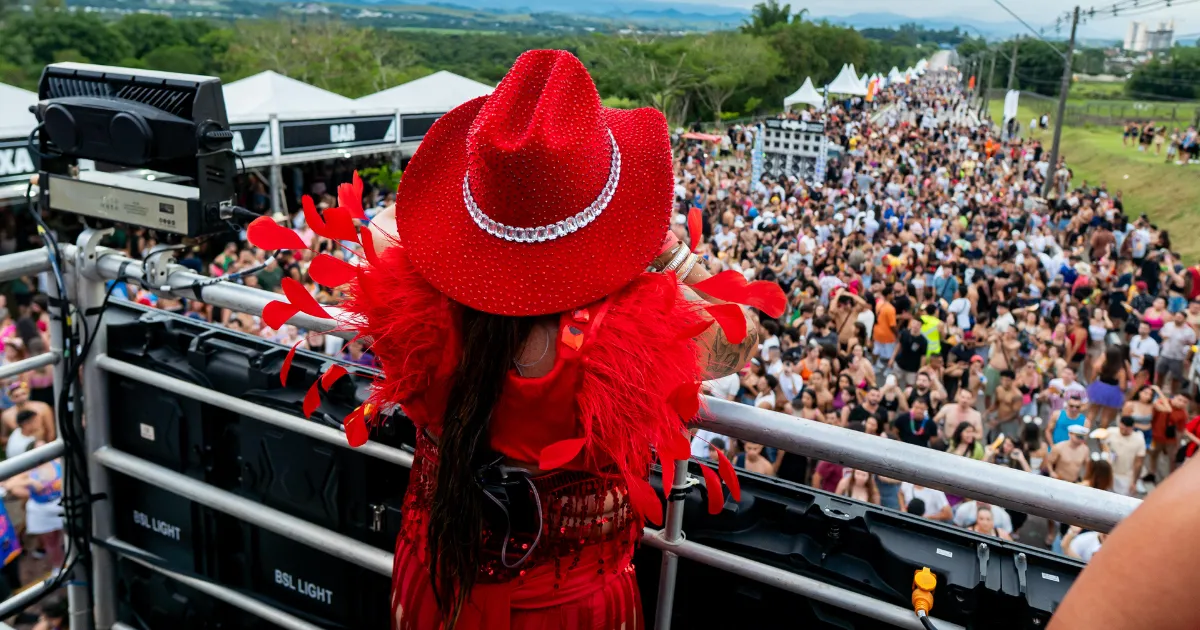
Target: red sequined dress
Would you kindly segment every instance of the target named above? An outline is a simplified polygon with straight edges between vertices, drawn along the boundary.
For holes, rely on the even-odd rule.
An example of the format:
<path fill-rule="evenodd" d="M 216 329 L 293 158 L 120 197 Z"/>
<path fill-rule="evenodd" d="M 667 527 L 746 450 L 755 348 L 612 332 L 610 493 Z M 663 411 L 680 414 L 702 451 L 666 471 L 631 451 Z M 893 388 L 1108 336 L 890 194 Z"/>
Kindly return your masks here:
<path fill-rule="evenodd" d="M 546 474 L 534 478 L 545 516 L 540 539 L 528 560 L 517 569 L 505 569 L 496 550 L 505 532 L 485 531 L 485 562 L 459 622 L 459 628 L 601 630 L 644 627 L 631 558 L 646 520 L 661 524 L 663 502 L 647 481 L 650 464 L 657 458 L 672 479 L 675 461 L 691 456 L 685 425 L 698 411 L 702 356 L 694 338 L 716 321 L 731 341 L 741 341 L 747 330 L 740 307 L 686 301 L 674 274 L 644 273 L 620 291 L 595 304 L 560 315 L 554 367 L 543 377 L 525 378 L 512 371 L 490 420 L 491 449 L 513 461 L 536 463 Z M 431 589 L 425 542 L 437 463 L 436 437 L 462 347 L 456 318 L 460 307 L 424 281 L 408 264 L 401 247 L 392 247 L 359 274 L 357 289 L 345 308 L 371 336 L 385 375 L 371 399 L 374 404 L 400 403 L 421 433 L 404 509 L 404 523 L 396 550 L 393 597 L 396 630 L 432 630 L 440 627 L 440 616 Z M 732 272 L 708 280 L 704 287 L 713 293 L 754 303 L 754 284 L 747 286 L 740 274 Z M 509 549 L 522 556 L 535 541 L 528 535 L 511 539 Z M 710 507 L 724 503 L 716 472 L 705 468 L 709 486 L 717 489 Z M 722 461 L 721 476 L 736 486 L 731 466 Z"/>
<path fill-rule="evenodd" d="M 644 273 L 600 302 L 560 315 L 554 368 L 544 376 L 528 379 L 511 372 L 490 420 L 491 449 L 512 461 L 533 463 L 545 473 L 533 478 L 543 512 L 541 531 L 510 536 L 508 564 L 529 552 L 529 558 L 515 570 L 504 567 L 497 551 L 505 532 L 484 531 L 484 562 L 457 626 L 460 630 L 632 630 L 644 626 L 631 558 L 646 521 L 661 525 L 664 501 L 648 482 L 649 467 L 656 460 L 663 466 L 663 479 L 673 479 L 675 462 L 690 458 L 686 424 L 699 412 L 703 357 L 695 339 L 716 322 L 729 342 L 738 343 L 745 337 L 747 323 L 739 304 L 748 304 L 778 316 L 786 300 L 774 283 L 747 282 L 740 273 L 730 270 L 692 286 L 726 303 L 688 301 L 674 273 Z M 461 353 L 460 306 L 422 279 L 398 244 L 376 255 L 370 232 L 360 231 L 362 265 L 351 266 L 322 253 L 310 265 L 310 274 L 325 286 L 350 286 L 350 297 L 336 314 L 327 312 L 296 282 L 283 281 L 285 299 L 268 303 L 262 317 L 275 327 L 299 312 L 339 319 L 341 327 L 367 336 L 383 370 L 368 401 L 343 420 L 347 438 L 353 447 L 365 442 L 378 409 L 399 405 L 418 428 L 418 442 L 395 555 L 392 606 L 395 630 L 436 630 L 443 626 L 431 587 L 426 546 L 429 510 L 439 461 L 436 441 Z M 737 482 L 731 465 L 722 456 L 718 472 L 703 466 L 710 512 L 723 506 L 722 480 L 737 498 Z M 264 248 L 299 248 L 293 236 L 266 218 L 250 226 L 250 241 Z M 306 415 L 318 406 L 321 392 L 347 372 L 335 363 L 310 389 L 304 405 Z M 306 197 L 304 211 L 314 224 L 320 220 Z M 286 384 L 294 347 L 280 372 Z"/>

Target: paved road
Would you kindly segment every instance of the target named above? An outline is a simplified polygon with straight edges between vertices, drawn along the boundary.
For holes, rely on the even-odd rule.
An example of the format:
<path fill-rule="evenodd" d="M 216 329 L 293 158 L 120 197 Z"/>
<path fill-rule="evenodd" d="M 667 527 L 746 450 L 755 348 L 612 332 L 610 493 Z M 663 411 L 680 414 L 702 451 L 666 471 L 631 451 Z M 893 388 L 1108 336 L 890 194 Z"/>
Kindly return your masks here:
<path fill-rule="evenodd" d="M 929 59 L 929 70 L 934 71 L 945 70 L 950 66 L 957 63 L 957 53 L 952 50 L 939 50 L 932 55 Z"/>

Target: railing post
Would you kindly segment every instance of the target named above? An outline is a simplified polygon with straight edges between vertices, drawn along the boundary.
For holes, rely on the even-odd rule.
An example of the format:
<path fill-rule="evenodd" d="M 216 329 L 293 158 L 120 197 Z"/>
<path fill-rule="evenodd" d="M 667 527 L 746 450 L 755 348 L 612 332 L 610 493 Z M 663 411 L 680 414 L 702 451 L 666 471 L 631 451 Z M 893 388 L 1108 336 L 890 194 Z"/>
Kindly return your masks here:
<path fill-rule="evenodd" d="M 98 314 L 106 294 L 106 283 L 96 267 L 96 246 L 102 234 L 89 228 L 81 234 L 77 242 L 75 271 L 76 289 L 76 302 L 80 315 L 86 317 L 92 338 L 88 354 L 84 359 L 82 371 L 83 403 L 82 415 L 86 420 L 86 432 L 79 428 L 86 440 L 91 495 L 107 497 L 91 505 L 93 538 L 105 541 L 114 535 L 114 529 L 109 471 L 90 454 L 109 444 L 110 429 L 107 373 L 97 365 L 97 358 L 106 352 L 107 334 Z M 90 581 L 93 598 L 94 623 L 97 630 L 110 630 L 116 621 L 116 578 L 113 557 L 110 551 L 97 545 L 90 545 L 91 569 Z"/>
<path fill-rule="evenodd" d="M 688 487 L 688 461 L 675 461 L 675 471 L 671 486 L 671 490 L 667 492 L 667 503 L 662 538 L 668 545 L 678 543 L 682 537 L 682 525 L 684 509 L 682 491 Z M 674 553 L 664 549 L 661 566 L 655 621 L 655 630 L 670 630 L 679 557 Z M 714 491 L 721 492 L 719 487 Z"/>
<path fill-rule="evenodd" d="M 64 318 L 72 316 L 63 307 L 73 294 L 76 268 L 68 258 L 59 261 L 65 295 L 61 293 L 56 278 L 51 271 L 43 272 L 42 285 L 46 287 L 49 300 L 48 309 L 51 317 L 50 332 L 50 352 L 61 358 L 53 373 L 53 404 L 56 434 L 60 441 L 67 432 L 63 430 L 65 424 L 75 422 L 71 413 L 73 403 L 67 398 L 66 409 L 61 408 L 64 399 L 62 395 L 66 385 L 65 381 L 69 364 L 78 348 L 68 348 L 63 333 Z M 89 627 L 91 614 L 90 595 L 86 585 L 89 579 L 85 562 L 76 565 L 67 587 L 69 618 L 70 623 L 76 627 Z M 72 485 L 68 488 L 70 496 L 83 496 L 87 489 Z M 64 467 L 73 466 L 69 461 L 64 461 Z M 54 255 L 46 252 L 47 256 Z"/>

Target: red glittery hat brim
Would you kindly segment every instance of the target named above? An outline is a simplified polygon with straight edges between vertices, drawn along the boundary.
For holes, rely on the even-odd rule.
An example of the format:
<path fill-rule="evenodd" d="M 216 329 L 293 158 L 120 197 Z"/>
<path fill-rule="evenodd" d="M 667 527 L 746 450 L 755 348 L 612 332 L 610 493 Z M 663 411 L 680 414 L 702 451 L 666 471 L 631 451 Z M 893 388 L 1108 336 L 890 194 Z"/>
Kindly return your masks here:
<path fill-rule="evenodd" d="M 500 315 L 527 316 L 561 312 L 589 304 L 620 289 L 638 276 L 659 253 L 669 225 L 674 185 L 668 127 L 664 116 L 652 107 L 632 110 L 602 109 L 602 121 L 613 133 L 623 158 L 617 191 L 601 215 L 584 228 L 557 239 L 538 243 L 511 242 L 494 236 L 479 228 L 469 214 L 463 198 L 463 180 L 467 166 L 467 136 L 473 122 L 488 96 L 467 102 L 441 117 L 428 132 L 405 171 L 397 195 L 396 213 L 397 233 L 411 263 L 432 286 L 455 301 L 476 310 Z M 545 177 L 555 177 L 553 165 L 546 165 Z"/>

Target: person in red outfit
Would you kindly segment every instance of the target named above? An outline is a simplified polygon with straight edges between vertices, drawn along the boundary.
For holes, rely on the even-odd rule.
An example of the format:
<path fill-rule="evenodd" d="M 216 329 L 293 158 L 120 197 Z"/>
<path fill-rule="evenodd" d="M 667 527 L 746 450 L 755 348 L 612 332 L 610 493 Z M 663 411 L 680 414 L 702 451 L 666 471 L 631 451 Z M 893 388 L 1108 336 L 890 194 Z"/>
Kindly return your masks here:
<path fill-rule="evenodd" d="M 353 201 L 321 214 L 305 199 L 306 220 L 319 235 L 359 242 L 360 266 L 318 257 L 312 264 L 314 279 L 324 286 L 348 286 L 340 323 L 366 337 L 382 371 L 368 402 L 343 421 L 350 444 L 364 443 L 381 410 L 399 406 L 419 431 L 394 562 L 392 608 L 394 630 L 633 630 L 644 626 L 631 557 L 645 522 L 662 523 L 663 497 L 647 481 L 655 458 L 673 480 L 676 461 L 690 458 L 687 424 L 697 415 L 701 382 L 738 372 L 757 349 L 757 316 L 745 303 L 779 318 L 787 301 L 776 283 L 748 281 L 734 270 L 711 276 L 692 251 L 700 237 L 698 211 L 690 218 L 690 247 L 669 232 L 674 184 L 667 121 L 657 109 L 605 109 L 585 66 L 567 51 L 525 52 L 491 95 L 469 101 L 437 120 L 403 174 L 395 208 L 376 217 L 369 230 L 357 230 L 352 219 L 366 219 Z M 739 495 L 733 468 L 721 453 L 718 470 L 704 469 L 710 510 L 720 510 L 725 498 L 722 480 L 735 500 Z M 264 320 L 324 309 L 284 280 L 285 300 L 264 311 Z M 248 232 L 251 241 L 263 248 L 302 246 L 263 221 Z M 340 376 L 331 369 L 321 383 Z"/>

